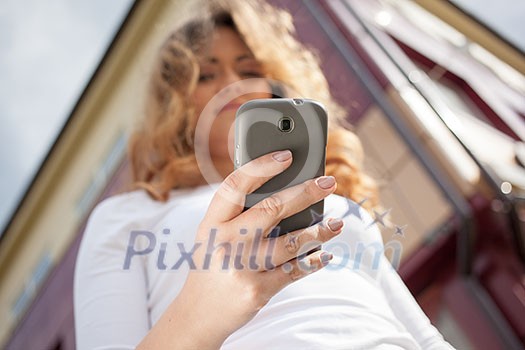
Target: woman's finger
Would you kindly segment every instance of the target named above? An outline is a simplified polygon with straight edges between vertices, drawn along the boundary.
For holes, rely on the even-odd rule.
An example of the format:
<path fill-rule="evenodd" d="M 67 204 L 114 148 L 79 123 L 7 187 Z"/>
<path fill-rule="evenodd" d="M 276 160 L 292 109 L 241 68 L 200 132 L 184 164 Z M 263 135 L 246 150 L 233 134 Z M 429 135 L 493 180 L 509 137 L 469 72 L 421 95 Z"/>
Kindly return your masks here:
<path fill-rule="evenodd" d="M 331 176 L 323 176 L 288 188 L 274 194 L 261 201 L 235 218 L 235 221 L 240 224 L 245 223 L 250 223 L 248 228 L 252 232 L 256 232 L 261 231 L 268 234 L 281 220 L 301 211 L 318 202 L 334 192 L 336 188 L 335 178 Z"/>
<path fill-rule="evenodd" d="M 262 270 L 271 261 L 271 266 L 278 266 L 299 256 L 306 253 L 332 238 L 341 232 L 344 224 L 343 220 L 331 218 L 323 222 L 309 227 L 308 228 L 295 231 L 273 238 L 265 239 L 260 242 L 259 252 L 257 262 Z"/>
<path fill-rule="evenodd" d="M 246 195 L 254 191 L 266 182 L 289 167 L 292 161 L 292 154 L 288 149 L 267 154 L 251 161 L 242 166 L 233 172 L 221 183 L 210 204 L 206 214 L 205 219 L 214 222 L 225 222 L 230 220 L 238 215 L 243 211 Z"/>
<path fill-rule="evenodd" d="M 294 259 L 279 266 L 275 269 L 263 272 L 261 274 L 263 281 L 272 294 L 273 295 L 286 286 L 297 280 L 305 277 L 321 269 L 327 265 L 333 257 L 333 255 L 325 251 L 316 251 L 301 259 Z"/>

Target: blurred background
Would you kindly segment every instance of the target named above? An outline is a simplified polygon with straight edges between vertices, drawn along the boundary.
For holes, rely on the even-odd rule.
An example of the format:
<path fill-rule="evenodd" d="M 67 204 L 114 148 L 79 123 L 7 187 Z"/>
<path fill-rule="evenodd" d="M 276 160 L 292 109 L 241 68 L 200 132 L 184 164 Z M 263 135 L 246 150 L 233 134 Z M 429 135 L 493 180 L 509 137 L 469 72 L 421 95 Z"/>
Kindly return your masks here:
<path fill-rule="evenodd" d="M 445 0 L 270 0 L 274 4 L 288 9 L 294 18 L 298 38 L 317 51 L 335 97 L 349 111 L 349 120 L 364 144 L 367 171 L 378 181 L 385 209 L 389 210 L 391 225 L 381 227 L 384 242 L 400 241 L 404 254 L 389 258 L 402 260 L 398 271 L 428 316 L 448 340 L 459 349 L 521 349 L 525 347 L 525 39 L 525 2 L 510 0 L 491 1 Z M 145 87 L 154 54 L 169 31 L 192 13 L 191 1 L 177 0 L 154 1 L 4 0 L 0 5 L 0 199 L 0 349 L 75 349 L 72 291 L 75 258 L 85 222 L 92 208 L 102 199 L 124 189 L 129 182 L 126 143 L 130 132 L 141 116 Z"/>

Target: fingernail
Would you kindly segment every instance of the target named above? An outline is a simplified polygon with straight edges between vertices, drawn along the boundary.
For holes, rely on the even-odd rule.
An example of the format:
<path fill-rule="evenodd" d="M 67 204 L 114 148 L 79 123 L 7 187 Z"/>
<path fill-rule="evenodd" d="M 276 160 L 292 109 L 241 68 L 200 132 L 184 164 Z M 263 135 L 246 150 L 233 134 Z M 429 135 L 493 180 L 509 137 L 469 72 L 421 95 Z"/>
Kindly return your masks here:
<path fill-rule="evenodd" d="M 333 258 L 333 254 L 325 252 L 322 252 L 320 256 L 320 260 L 323 265 L 327 265 L 332 258 Z"/>
<path fill-rule="evenodd" d="M 276 161 L 283 162 L 291 158 L 292 156 L 292 155 L 291 151 L 287 150 L 283 151 L 280 151 L 273 154 L 272 156 Z"/>
<path fill-rule="evenodd" d="M 343 225 L 343 221 L 340 219 L 330 219 L 327 224 L 331 231 L 335 232 L 340 230 L 341 229 Z"/>
<path fill-rule="evenodd" d="M 323 189 L 328 189 L 334 186 L 335 182 L 335 178 L 332 176 L 325 176 L 318 178 L 317 181 L 316 180 L 318 186 Z"/>

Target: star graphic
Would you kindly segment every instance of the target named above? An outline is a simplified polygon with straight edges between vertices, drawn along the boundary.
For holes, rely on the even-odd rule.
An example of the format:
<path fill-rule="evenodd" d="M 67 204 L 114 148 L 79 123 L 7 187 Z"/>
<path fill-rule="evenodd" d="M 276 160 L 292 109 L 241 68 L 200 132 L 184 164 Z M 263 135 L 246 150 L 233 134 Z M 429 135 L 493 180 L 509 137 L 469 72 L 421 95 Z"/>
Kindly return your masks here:
<path fill-rule="evenodd" d="M 405 236 L 404 230 L 405 230 L 408 225 L 400 226 L 395 225 L 395 231 L 393 235 L 398 235 L 404 238 Z"/>
<path fill-rule="evenodd" d="M 325 215 L 324 214 L 320 214 L 315 211 L 316 210 L 310 209 L 310 213 L 312 218 L 312 221 L 311 221 L 309 226 L 311 226 L 323 221 Z"/>
<path fill-rule="evenodd" d="M 347 198 L 347 202 L 348 208 L 346 212 L 344 213 L 343 218 L 349 216 L 349 215 L 353 215 L 359 219 L 362 220 L 361 214 L 359 208 L 369 199 L 367 198 L 366 198 L 362 200 L 358 203 L 353 202 L 352 200 Z"/>
<path fill-rule="evenodd" d="M 374 210 L 374 214 L 375 218 L 374 218 L 373 222 L 368 225 L 367 228 L 377 223 L 381 224 L 383 227 L 387 227 L 386 226 L 384 222 L 384 217 L 389 213 L 391 209 L 389 209 L 387 210 L 381 214 Z"/>

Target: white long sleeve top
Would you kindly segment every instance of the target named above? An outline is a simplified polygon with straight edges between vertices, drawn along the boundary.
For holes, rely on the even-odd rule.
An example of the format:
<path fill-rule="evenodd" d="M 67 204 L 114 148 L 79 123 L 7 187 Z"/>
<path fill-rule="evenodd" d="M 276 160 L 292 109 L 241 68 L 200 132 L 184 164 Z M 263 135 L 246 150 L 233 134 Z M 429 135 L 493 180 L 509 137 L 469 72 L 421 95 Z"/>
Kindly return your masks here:
<path fill-rule="evenodd" d="M 383 242 L 379 231 L 365 211 L 355 204 L 340 196 L 332 195 L 325 199 L 325 213 L 331 217 L 344 217 L 345 225 L 343 232 L 322 246 L 335 256 L 328 266 L 286 287 L 273 297 L 252 320 L 234 333 L 226 340 L 221 349 L 287 349 L 453 349 L 431 324 L 383 253 Z M 167 203 L 155 202 L 143 191 L 135 191 L 111 197 L 98 205 L 91 215 L 82 240 L 75 267 L 74 304 L 77 350 L 112 349 L 134 349 L 181 290 L 191 266 L 191 261 L 188 257 L 194 246 L 195 234 L 215 191 L 208 185 L 191 189 L 173 191 Z M 225 307 L 233 301 L 225 301 Z"/>

